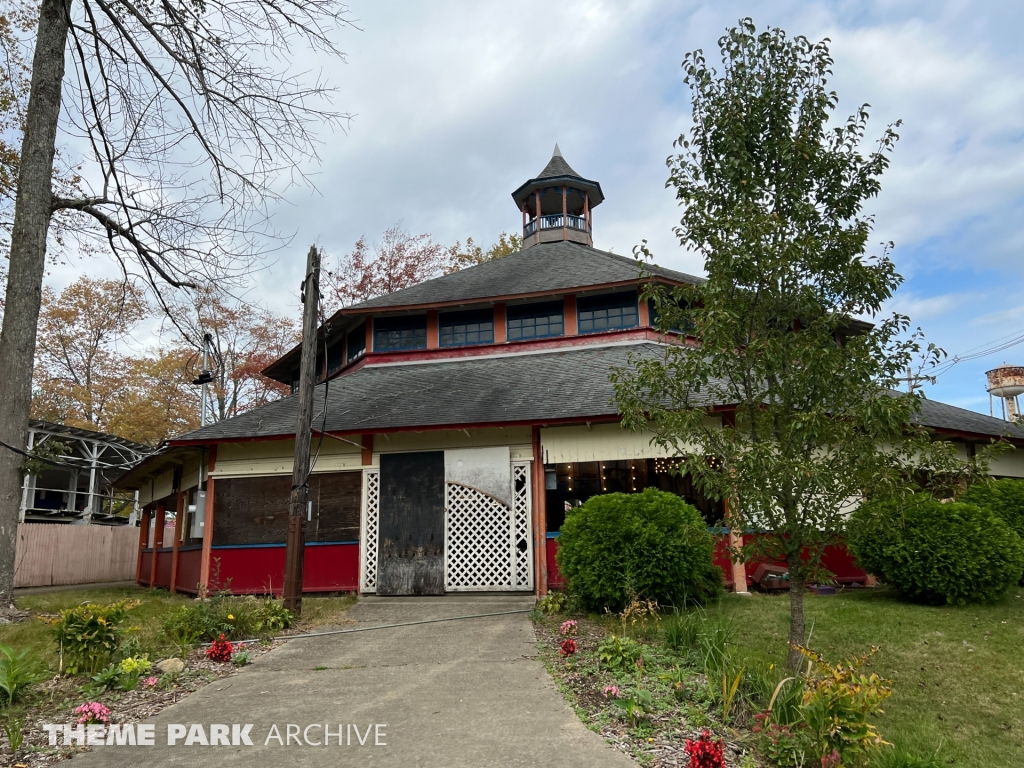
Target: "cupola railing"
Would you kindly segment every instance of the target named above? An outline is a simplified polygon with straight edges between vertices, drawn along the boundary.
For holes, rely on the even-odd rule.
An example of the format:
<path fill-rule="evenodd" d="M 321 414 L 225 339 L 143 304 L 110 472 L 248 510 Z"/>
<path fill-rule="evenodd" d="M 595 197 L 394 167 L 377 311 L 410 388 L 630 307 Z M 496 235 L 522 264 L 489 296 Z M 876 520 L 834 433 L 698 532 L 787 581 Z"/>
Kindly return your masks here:
<path fill-rule="evenodd" d="M 523 234 L 524 238 L 534 234 L 538 229 L 538 223 L 541 230 L 568 228 L 583 232 L 589 232 L 585 217 L 568 214 L 554 214 L 552 215 L 543 215 L 533 219 L 524 226 Z"/>

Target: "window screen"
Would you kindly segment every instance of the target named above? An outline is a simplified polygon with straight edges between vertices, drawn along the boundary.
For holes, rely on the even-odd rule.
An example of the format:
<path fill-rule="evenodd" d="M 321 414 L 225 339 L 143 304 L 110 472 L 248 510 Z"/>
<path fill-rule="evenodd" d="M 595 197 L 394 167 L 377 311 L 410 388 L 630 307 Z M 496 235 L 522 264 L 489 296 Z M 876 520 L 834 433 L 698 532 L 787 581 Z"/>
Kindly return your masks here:
<path fill-rule="evenodd" d="M 346 362 L 351 362 L 366 352 L 366 329 L 365 322 L 347 335 L 347 351 Z"/>
<path fill-rule="evenodd" d="M 637 293 L 632 292 L 578 299 L 578 329 L 581 334 L 601 332 L 636 327 L 638 323 Z"/>
<path fill-rule="evenodd" d="M 380 318 L 374 320 L 373 346 L 375 352 L 386 351 L 420 349 L 426 348 L 426 315 L 390 318 Z"/>
<path fill-rule="evenodd" d="M 439 316 L 439 345 L 443 347 L 493 343 L 494 335 L 493 310 L 444 313 Z"/>
<path fill-rule="evenodd" d="M 507 307 L 507 340 L 513 341 L 558 336 L 564 335 L 563 302 L 548 302 L 550 303 L 513 306 Z"/>

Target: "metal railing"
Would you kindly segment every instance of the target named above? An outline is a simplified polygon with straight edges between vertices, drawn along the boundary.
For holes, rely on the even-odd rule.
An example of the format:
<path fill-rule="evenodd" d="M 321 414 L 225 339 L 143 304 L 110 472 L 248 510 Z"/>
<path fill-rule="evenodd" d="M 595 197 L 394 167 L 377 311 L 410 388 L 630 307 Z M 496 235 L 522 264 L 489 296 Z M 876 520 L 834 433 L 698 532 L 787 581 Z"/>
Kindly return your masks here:
<path fill-rule="evenodd" d="M 582 216 L 555 214 L 553 215 L 543 215 L 528 222 L 524 227 L 523 236 L 528 237 L 533 234 L 538 230 L 538 223 L 541 230 L 567 228 L 583 232 L 588 232 L 586 218 Z"/>

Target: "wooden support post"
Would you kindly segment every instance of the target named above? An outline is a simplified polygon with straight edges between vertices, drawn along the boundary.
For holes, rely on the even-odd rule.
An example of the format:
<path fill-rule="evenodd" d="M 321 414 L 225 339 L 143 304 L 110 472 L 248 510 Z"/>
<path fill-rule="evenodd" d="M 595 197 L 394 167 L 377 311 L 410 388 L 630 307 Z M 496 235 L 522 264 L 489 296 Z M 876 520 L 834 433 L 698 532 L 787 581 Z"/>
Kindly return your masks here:
<path fill-rule="evenodd" d="M 199 597 L 205 599 L 208 595 L 210 583 L 212 544 L 214 530 L 214 514 L 215 510 L 214 499 L 214 490 L 215 479 L 209 475 L 215 468 L 217 452 L 215 445 L 210 447 L 208 456 L 207 475 L 205 487 L 205 503 L 203 515 L 203 534 L 200 569 L 200 581 L 198 587 Z"/>
<path fill-rule="evenodd" d="M 542 222 L 540 221 L 541 213 L 540 190 L 535 190 L 535 214 L 537 221 L 537 230 L 536 228 L 537 241 L 540 242 L 540 231 Z"/>
<path fill-rule="evenodd" d="M 563 240 L 568 240 L 567 201 L 567 188 L 564 184 L 562 187 L 562 210 L 563 232 Z"/>
<path fill-rule="evenodd" d="M 564 296 L 563 320 L 564 336 L 573 336 L 578 335 L 577 308 L 576 296 L 572 294 Z"/>
<path fill-rule="evenodd" d="M 534 551 L 536 560 L 535 566 L 537 593 L 540 597 L 548 593 L 548 580 L 546 556 L 547 527 L 546 520 L 546 500 L 544 468 L 539 425 L 534 425 L 532 434 L 533 446 L 532 481 L 533 493 L 533 516 L 535 543 Z"/>
<path fill-rule="evenodd" d="M 312 246 L 308 252 L 303 291 L 303 331 L 293 471 L 286 544 L 283 597 L 285 608 L 297 615 L 301 615 L 303 583 L 304 539 L 307 513 L 308 483 L 316 353 L 317 322 L 319 302 L 320 253 L 317 246 Z"/>
<path fill-rule="evenodd" d="M 179 564 L 180 546 L 184 530 L 186 502 L 187 493 L 178 488 L 175 523 L 175 531 L 173 544 L 171 572 L 169 590 L 171 594 L 177 593 L 176 583 Z"/>
<path fill-rule="evenodd" d="M 427 320 L 426 337 L 427 349 L 435 349 L 439 348 L 439 318 L 437 310 L 432 309 L 427 311 Z"/>
<path fill-rule="evenodd" d="M 365 349 L 364 354 L 369 355 L 373 350 L 373 317 L 367 317 L 366 322 L 366 328 Z"/>
<path fill-rule="evenodd" d="M 368 466 L 373 464 L 373 454 L 374 438 L 373 434 L 361 434 L 362 450 L 361 458 L 363 466 Z"/>
<path fill-rule="evenodd" d="M 731 556 L 729 559 L 732 563 L 732 591 L 738 594 L 743 595 L 748 594 L 748 590 L 746 590 L 746 567 L 741 560 Z M 737 550 L 743 546 L 743 536 L 736 529 L 729 517 L 729 500 L 725 499 L 723 503 L 725 504 L 725 524 L 729 526 L 729 550 Z"/>
<path fill-rule="evenodd" d="M 503 303 L 498 303 L 494 305 L 493 323 L 494 333 L 493 335 L 495 344 L 504 344 L 507 340 L 507 326 L 506 305 Z"/>
<path fill-rule="evenodd" d="M 154 529 L 153 540 L 149 587 L 152 589 L 156 587 L 156 583 L 159 555 L 159 549 L 162 545 L 163 539 L 163 531 L 166 509 L 165 502 L 162 500 L 157 503 L 157 509 Z"/>
<path fill-rule="evenodd" d="M 150 508 L 147 506 L 143 508 L 140 523 L 140 530 L 139 545 L 136 574 L 136 584 L 141 585 L 143 555 L 148 543 Z"/>
<path fill-rule="evenodd" d="M 650 319 L 649 304 L 640 296 L 638 296 L 638 314 L 639 326 L 642 328 L 650 327 L 651 324 Z M 640 289 L 640 293 L 642 293 L 642 286 Z"/>

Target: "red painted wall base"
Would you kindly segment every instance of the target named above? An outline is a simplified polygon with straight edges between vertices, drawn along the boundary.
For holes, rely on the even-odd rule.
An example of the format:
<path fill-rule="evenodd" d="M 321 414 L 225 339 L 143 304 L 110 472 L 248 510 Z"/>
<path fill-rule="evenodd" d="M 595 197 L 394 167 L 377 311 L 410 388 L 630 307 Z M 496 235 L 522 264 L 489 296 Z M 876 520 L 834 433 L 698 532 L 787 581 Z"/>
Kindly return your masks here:
<path fill-rule="evenodd" d="M 852 555 L 843 544 L 829 546 L 825 550 L 822 561 L 823 567 L 833 574 L 833 581 L 840 584 L 865 583 L 869 574 L 856 566 Z M 726 586 L 731 588 L 733 584 L 731 563 L 728 551 L 728 535 L 715 535 L 714 563 L 723 571 L 723 579 Z M 558 548 L 558 538 L 547 539 L 548 589 L 562 589 L 566 584 L 558 569 L 555 555 Z M 753 585 L 753 576 L 760 562 L 752 561 L 744 564 L 749 584 Z"/>
<path fill-rule="evenodd" d="M 225 591 L 235 594 L 281 594 L 283 583 L 285 544 L 267 546 L 213 547 L 210 568 L 211 580 L 210 591 Z M 357 591 L 359 581 L 359 547 L 357 543 L 307 544 L 305 549 L 303 581 L 306 593 Z M 180 551 L 178 575 L 176 588 L 180 591 L 193 594 L 198 592 L 201 555 L 201 549 Z M 155 587 L 169 588 L 171 553 L 161 551 Z M 148 550 L 143 552 L 143 578 L 140 583 L 147 587 L 152 551 Z"/>

